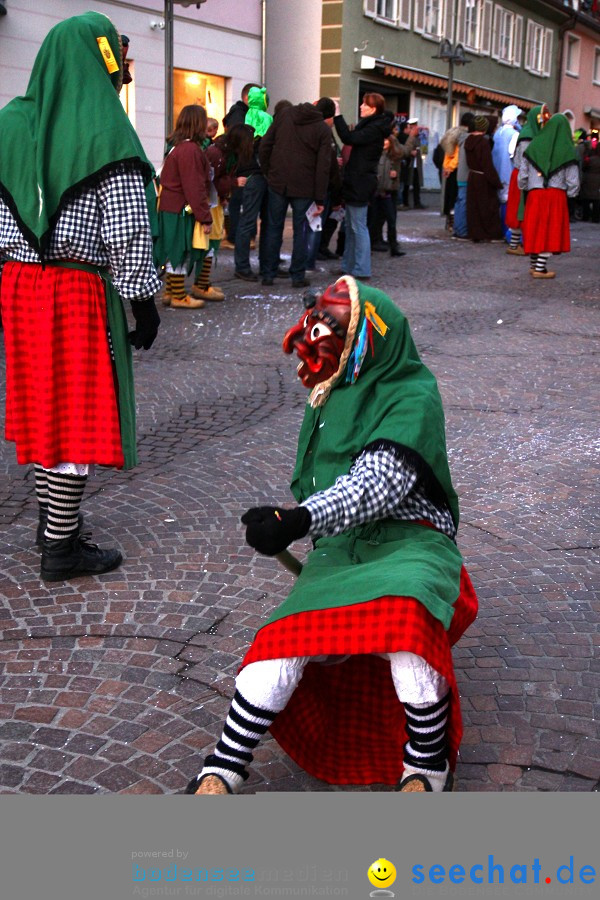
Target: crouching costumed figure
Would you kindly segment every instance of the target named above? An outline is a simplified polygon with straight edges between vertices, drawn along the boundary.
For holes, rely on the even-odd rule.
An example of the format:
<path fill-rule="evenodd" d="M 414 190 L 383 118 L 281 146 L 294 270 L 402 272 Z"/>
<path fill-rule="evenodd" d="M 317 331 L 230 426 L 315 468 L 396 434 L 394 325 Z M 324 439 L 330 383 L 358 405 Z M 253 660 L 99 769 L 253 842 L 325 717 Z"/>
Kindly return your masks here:
<path fill-rule="evenodd" d="M 477 615 L 477 600 L 456 544 L 458 505 L 448 466 L 443 409 L 435 377 L 419 358 L 405 317 L 385 293 L 344 276 L 318 296 L 305 296 L 306 311 L 284 338 L 283 350 L 299 356 L 298 375 L 310 394 L 299 437 L 292 491 L 299 505 L 252 508 L 243 515 L 247 542 L 261 554 L 279 555 L 295 540 L 310 535 L 314 546 L 290 594 L 258 632 L 243 661 L 221 739 L 187 789 L 186 794 L 236 793 L 243 786 L 254 749 L 267 729 L 304 771 L 331 784 L 388 784 L 403 792 L 452 791 L 462 726 L 451 648 Z"/>

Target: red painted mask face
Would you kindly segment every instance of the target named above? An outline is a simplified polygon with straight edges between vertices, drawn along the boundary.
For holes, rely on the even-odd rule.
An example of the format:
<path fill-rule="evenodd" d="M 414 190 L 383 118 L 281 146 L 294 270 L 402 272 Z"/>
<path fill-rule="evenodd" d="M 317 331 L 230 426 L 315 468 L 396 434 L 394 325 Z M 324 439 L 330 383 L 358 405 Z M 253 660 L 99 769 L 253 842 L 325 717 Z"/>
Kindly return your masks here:
<path fill-rule="evenodd" d="M 350 319 L 351 302 L 346 283 L 342 282 L 338 287 L 330 286 L 302 316 L 297 324 L 286 333 L 283 343 L 284 352 L 290 354 L 295 351 L 301 361 L 298 367 L 298 375 L 305 387 L 311 389 L 316 385 L 328 380 L 336 373 L 344 347 L 346 335 Z"/>

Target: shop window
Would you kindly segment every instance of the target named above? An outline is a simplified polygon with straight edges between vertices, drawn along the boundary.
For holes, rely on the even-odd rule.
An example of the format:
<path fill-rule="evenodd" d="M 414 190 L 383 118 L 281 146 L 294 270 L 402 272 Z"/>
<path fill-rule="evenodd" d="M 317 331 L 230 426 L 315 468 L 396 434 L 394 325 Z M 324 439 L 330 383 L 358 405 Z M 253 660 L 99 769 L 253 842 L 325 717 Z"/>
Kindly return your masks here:
<path fill-rule="evenodd" d="M 173 74 L 173 118 L 175 123 L 182 108 L 187 105 L 198 104 L 205 108 L 208 116 L 216 119 L 221 125 L 225 110 L 225 81 L 223 77 L 190 70 L 176 69 Z"/>

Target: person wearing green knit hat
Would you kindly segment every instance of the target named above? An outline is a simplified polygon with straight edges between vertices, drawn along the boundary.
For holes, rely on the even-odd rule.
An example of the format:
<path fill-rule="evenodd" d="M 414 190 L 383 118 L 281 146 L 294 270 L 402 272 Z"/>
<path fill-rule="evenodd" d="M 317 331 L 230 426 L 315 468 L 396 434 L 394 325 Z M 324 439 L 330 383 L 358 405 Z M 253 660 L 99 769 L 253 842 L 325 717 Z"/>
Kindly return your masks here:
<path fill-rule="evenodd" d="M 291 489 L 298 506 L 256 506 L 242 516 L 248 545 L 301 571 L 288 597 L 260 628 L 244 658 L 221 739 L 184 792 L 188 794 L 235 794 L 243 786 L 255 747 L 267 728 L 292 759 L 310 774 L 332 784 L 388 784 L 403 792 L 451 791 L 463 725 L 450 648 L 476 617 L 477 600 L 455 541 L 460 512 L 448 465 L 443 408 L 435 377 L 419 358 L 406 318 L 387 295 L 346 275 L 319 295 L 307 294 L 301 320 L 284 335 L 283 351 L 299 356 L 298 376 L 310 393 L 300 433 Z M 286 552 L 289 544 L 308 535 L 314 545 L 303 567 Z"/>
<path fill-rule="evenodd" d="M 156 336 L 160 321 L 153 298 L 161 286 L 152 261 L 152 239 L 145 191 L 155 173 L 117 95 L 127 74 L 122 39 L 107 15 L 90 12 L 61 21 L 49 32 L 37 55 L 26 92 L 0 109 L 0 263 L 2 270 L 0 305 L 5 332 L 7 381 L 6 438 L 15 442 L 18 463 L 34 465 L 39 514 L 36 542 L 42 551 L 40 576 L 49 582 L 110 571 L 120 565 L 123 556 L 117 549 L 101 550 L 81 533 L 80 505 L 89 471 L 94 464 L 128 468 L 136 464 L 135 409 L 131 347 L 149 349 Z M 128 334 L 123 301 L 130 301 L 136 327 Z"/>
<path fill-rule="evenodd" d="M 550 279 L 555 277 L 555 272 L 547 270 L 547 261 L 551 255 L 570 251 L 570 229 L 567 197 L 575 197 L 579 193 L 580 175 L 569 122 L 563 114 L 554 114 L 525 149 L 518 177 L 518 187 L 527 194 L 523 223 L 523 248 L 525 253 L 530 255 L 530 273 L 533 278 Z"/>
<path fill-rule="evenodd" d="M 509 246 L 506 251 L 508 255 L 525 255 L 522 246 L 522 222 L 525 205 L 525 198 L 518 186 L 518 174 L 522 161 L 524 151 L 551 116 L 546 103 L 534 107 L 528 112 L 526 122 L 517 137 L 512 158 L 513 169 L 509 186 L 505 220 L 507 228 L 511 229 L 511 236 Z"/>

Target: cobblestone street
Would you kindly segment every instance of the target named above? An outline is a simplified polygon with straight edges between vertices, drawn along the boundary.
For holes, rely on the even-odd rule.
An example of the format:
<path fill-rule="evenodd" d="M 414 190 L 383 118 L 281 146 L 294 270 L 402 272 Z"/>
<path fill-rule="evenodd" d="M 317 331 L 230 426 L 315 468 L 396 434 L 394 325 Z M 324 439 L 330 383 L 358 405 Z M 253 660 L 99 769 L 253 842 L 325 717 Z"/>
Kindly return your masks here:
<path fill-rule="evenodd" d="M 280 279 L 272 289 L 234 280 L 232 251 L 221 251 L 213 281 L 226 290 L 226 300 L 199 311 L 161 309 L 162 325 L 153 349 L 135 355 L 140 465 L 130 472 L 100 471 L 89 480 L 82 511 L 100 546 L 120 546 L 126 558 L 120 569 L 102 577 L 46 585 L 39 580 L 39 556 L 34 546 L 37 514 L 32 473 L 16 464 L 13 444 L 0 444 L 1 641 L 0 646 L 0 792 L 41 794 L 176 793 L 182 790 L 220 734 L 240 658 L 269 611 L 285 597 L 294 578 L 273 559 L 256 556 L 246 544 L 239 517 L 250 505 L 293 502 L 288 486 L 306 394 L 295 374 L 295 362 L 281 351 L 281 336 L 300 316 L 302 292 Z M 445 405 L 450 460 L 462 514 L 458 543 L 480 599 L 479 617 L 454 650 L 465 730 L 457 774 L 460 791 L 600 791 L 600 462 L 600 298 L 597 269 L 600 225 L 574 223 L 571 253 L 550 261 L 557 279 L 537 282 L 528 275 L 528 259 L 506 255 L 504 246 L 451 241 L 429 195 L 430 210 L 399 212 L 398 227 L 404 258 L 375 252 L 372 284 L 385 290 L 407 314 L 418 349 L 438 379 Z M 391 790 L 385 786 L 333 788 L 308 776 L 269 737 L 260 744 L 245 792 L 284 791 Z M 319 288 L 334 280 L 340 261 L 322 262 L 311 280 Z M 301 557 L 309 543 L 290 548 Z"/>

